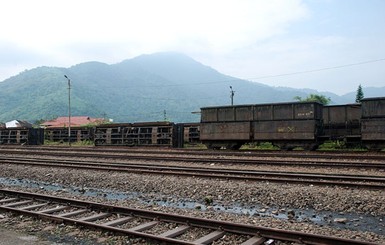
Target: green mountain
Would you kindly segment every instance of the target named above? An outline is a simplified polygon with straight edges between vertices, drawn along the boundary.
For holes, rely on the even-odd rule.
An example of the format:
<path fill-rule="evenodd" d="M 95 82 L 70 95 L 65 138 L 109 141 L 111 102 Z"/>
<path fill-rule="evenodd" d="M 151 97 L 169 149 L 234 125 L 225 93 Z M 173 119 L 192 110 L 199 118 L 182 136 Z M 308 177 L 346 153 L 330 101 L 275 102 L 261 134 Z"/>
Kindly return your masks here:
<path fill-rule="evenodd" d="M 41 67 L 25 71 L 0 83 L 0 121 L 9 121 L 15 119 L 26 120 L 32 122 L 42 119 L 46 120 L 68 115 L 68 83 L 64 75 L 71 79 L 71 114 L 75 116 L 106 117 L 118 122 L 161 121 L 165 119 L 176 122 L 196 122 L 200 121 L 200 115 L 191 113 L 198 111 L 201 107 L 217 105 L 230 105 L 230 85 L 235 91 L 234 104 L 247 104 L 288 101 L 293 101 L 294 96 L 306 97 L 310 91 L 285 88 L 276 88 L 227 76 L 182 54 L 176 53 L 156 53 L 149 55 L 143 55 L 116 64 L 110 65 L 98 62 L 88 62 L 76 65 L 69 68 L 49 67 Z M 333 94 L 326 94 L 338 103 L 347 103 L 346 99 Z"/>

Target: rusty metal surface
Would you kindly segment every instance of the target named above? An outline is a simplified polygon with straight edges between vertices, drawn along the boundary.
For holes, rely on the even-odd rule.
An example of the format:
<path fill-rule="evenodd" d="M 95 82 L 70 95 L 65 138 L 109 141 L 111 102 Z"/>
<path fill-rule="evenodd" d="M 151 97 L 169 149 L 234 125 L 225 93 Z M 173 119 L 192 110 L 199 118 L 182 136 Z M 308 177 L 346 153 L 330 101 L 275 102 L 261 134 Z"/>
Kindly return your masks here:
<path fill-rule="evenodd" d="M 226 123 L 212 123 L 202 124 L 200 128 L 200 138 L 202 141 L 207 140 L 246 140 L 246 141 L 250 140 L 250 134 L 251 130 L 249 122 L 228 122 Z"/>
<path fill-rule="evenodd" d="M 44 143 L 44 130 L 39 128 L 15 128 L 11 129 L 0 129 L 0 145 L 9 145 L 7 144 L 14 145 L 40 145 Z"/>
<path fill-rule="evenodd" d="M 317 128 L 317 120 L 292 120 L 290 121 L 262 121 L 253 123 L 253 136 L 254 140 L 267 140 L 265 141 L 274 140 L 313 140 L 316 138 Z"/>
<path fill-rule="evenodd" d="M 385 118 L 385 97 L 380 97 L 382 98 L 372 98 L 364 99 L 361 101 L 362 107 L 362 118 Z"/>
<path fill-rule="evenodd" d="M 216 122 L 218 121 L 217 108 L 201 108 L 201 122 Z"/>
<path fill-rule="evenodd" d="M 317 145 L 316 140 L 321 132 L 322 104 L 314 102 L 309 102 L 303 103 L 296 102 L 292 103 L 281 103 L 253 105 L 225 106 L 202 108 L 202 115 L 200 137 L 201 141 L 209 148 L 219 148 L 222 146 L 228 148 L 238 148 L 243 144 L 247 142 L 258 141 L 270 141 L 291 142 L 293 146 L 289 145 L 287 147 L 301 146 L 311 148 Z M 306 140 L 306 142 L 301 142 L 301 140 Z M 310 141 L 315 141 L 312 145 Z"/>
<path fill-rule="evenodd" d="M 353 137 L 360 138 L 361 130 L 360 124 L 361 116 L 361 105 L 357 104 L 352 104 L 348 105 L 328 106 L 324 106 L 323 111 L 323 121 L 324 125 L 323 130 L 323 136 L 329 139 L 343 139 L 349 137 Z"/>
<path fill-rule="evenodd" d="M 363 119 L 361 122 L 362 126 L 361 128 L 362 140 L 365 141 L 385 141 L 385 119 Z"/>
<path fill-rule="evenodd" d="M 218 121 L 221 122 L 225 121 L 226 122 L 230 122 L 235 121 L 235 107 L 225 107 L 223 108 L 218 108 L 217 115 L 218 113 Z"/>
<path fill-rule="evenodd" d="M 306 103 L 283 103 L 279 104 L 259 105 L 254 105 L 254 120 L 260 121 L 283 120 L 297 120 L 318 119 L 322 119 L 322 105 L 318 103 L 314 102 L 308 102 Z"/>
<path fill-rule="evenodd" d="M 250 106 L 238 106 L 236 107 L 235 108 L 235 116 L 236 121 L 249 121 L 253 120 L 253 110 L 254 108 Z"/>
<path fill-rule="evenodd" d="M 352 104 L 348 105 L 326 106 L 324 106 L 323 111 L 323 120 L 325 125 L 332 123 L 335 124 L 344 124 L 347 122 L 357 120 L 355 121 L 359 121 L 361 117 L 361 105 L 357 104 Z"/>
<path fill-rule="evenodd" d="M 109 125 L 105 126 L 103 125 L 95 127 L 94 142 L 96 146 L 104 145 L 121 146 L 142 146 L 151 145 L 170 146 L 176 146 L 176 128 L 173 123 L 165 122 L 155 122 L 151 123 L 150 122 L 146 123 L 123 124 L 113 125 Z"/>

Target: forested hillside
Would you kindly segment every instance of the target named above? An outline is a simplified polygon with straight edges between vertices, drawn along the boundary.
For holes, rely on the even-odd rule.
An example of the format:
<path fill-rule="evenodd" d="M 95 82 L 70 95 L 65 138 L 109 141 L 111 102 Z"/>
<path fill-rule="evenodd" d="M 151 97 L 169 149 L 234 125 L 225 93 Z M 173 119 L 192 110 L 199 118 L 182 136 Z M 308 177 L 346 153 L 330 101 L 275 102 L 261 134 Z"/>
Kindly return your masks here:
<path fill-rule="evenodd" d="M 317 91 L 276 88 L 227 76 L 184 55 L 176 53 L 158 53 L 149 55 L 144 55 L 116 64 L 110 65 L 98 62 L 89 62 L 76 65 L 69 68 L 47 67 L 41 67 L 23 72 L 0 83 L 0 121 L 9 121 L 15 119 L 26 120 L 32 122 L 43 119 L 49 119 L 68 115 L 68 86 L 65 74 L 71 79 L 71 107 L 72 115 L 76 116 L 85 115 L 93 117 L 103 117 L 110 118 L 117 122 L 161 121 L 165 119 L 176 122 L 199 122 L 199 114 L 192 114 L 202 107 L 216 105 L 230 105 L 230 85 L 235 91 L 234 104 L 247 104 L 288 101 L 292 101 L 295 96 L 305 97 L 310 93 L 317 93 Z M 331 93 L 325 93 L 336 103 L 353 103 L 355 94 L 340 97 Z M 385 89 L 375 91 L 379 94 L 384 94 Z"/>

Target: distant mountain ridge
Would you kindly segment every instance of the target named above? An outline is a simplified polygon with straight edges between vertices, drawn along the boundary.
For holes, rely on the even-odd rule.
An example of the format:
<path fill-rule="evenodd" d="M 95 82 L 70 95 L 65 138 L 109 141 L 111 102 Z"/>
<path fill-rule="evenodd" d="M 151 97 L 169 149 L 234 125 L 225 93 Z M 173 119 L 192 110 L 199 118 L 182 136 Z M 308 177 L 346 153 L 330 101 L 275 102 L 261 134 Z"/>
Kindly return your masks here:
<path fill-rule="evenodd" d="M 75 116 L 83 116 L 112 118 L 116 122 L 161 121 L 166 120 L 177 122 L 196 122 L 200 121 L 199 114 L 191 114 L 206 106 L 225 105 L 230 105 L 230 85 L 235 89 L 234 104 L 248 104 L 293 101 L 294 96 L 306 97 L 310 93 L 324 94 L 338 104 L 354 102 L 355 92 L 341 96 L 331 93 L 321 93 L 314 90 L 301 90 L 289 88 L 277 88 L 258 83 L 243 80 L 222 74 L 210 67 L 206 66 L 183 54 L 170 52 L 146 54 L 111 65 L 94 61 L 78 64 L 68 68 L 52 67 L 40 67 L 23 72 L 0 83 L 0 121 L 4 122 L 17 119 L 33 122 L 37 120 L 46 120 L 68 115 L 68 86 L 64 74 L 71 78 L 71 114 Z M 381 88 L 364 88 L 365 97 L 385 96 L 385 87 Z"/>

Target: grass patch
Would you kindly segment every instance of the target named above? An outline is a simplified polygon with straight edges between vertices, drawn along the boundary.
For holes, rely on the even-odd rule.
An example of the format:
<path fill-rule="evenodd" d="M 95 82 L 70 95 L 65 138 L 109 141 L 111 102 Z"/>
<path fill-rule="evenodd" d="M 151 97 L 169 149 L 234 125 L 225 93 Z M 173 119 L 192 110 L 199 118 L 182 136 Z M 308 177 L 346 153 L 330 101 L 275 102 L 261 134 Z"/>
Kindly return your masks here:
<path fill-rule="evenodd" d="M 184 143 L 183 148 L 192 149 L 207 149 L 207 148 L 204 144 L 198 143 L 190 144 L 192 143 Z"/>
<path fill-rule="evenodd" d="M 367 151 L 367 149 L 360 147 L 362 146 L 354 145 L 349 145 L 344 141 L 337 140 L 335 141 L 327 141 L 320 145 L 318 148 L 319 151 Z"/>
<path fill-rule="evenodd" d="M 239 149 L 242 150 L 279 150 L 280 148 L 276 146 L 275 146 L 270 142 L 263 142 L 259 143 L 251 143 L 245 144 Z"/>

